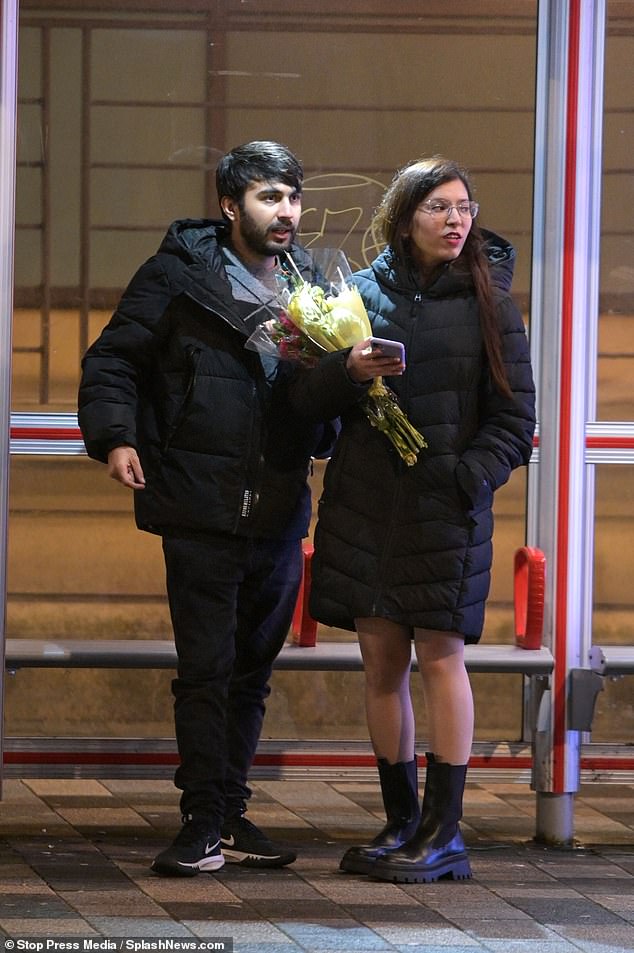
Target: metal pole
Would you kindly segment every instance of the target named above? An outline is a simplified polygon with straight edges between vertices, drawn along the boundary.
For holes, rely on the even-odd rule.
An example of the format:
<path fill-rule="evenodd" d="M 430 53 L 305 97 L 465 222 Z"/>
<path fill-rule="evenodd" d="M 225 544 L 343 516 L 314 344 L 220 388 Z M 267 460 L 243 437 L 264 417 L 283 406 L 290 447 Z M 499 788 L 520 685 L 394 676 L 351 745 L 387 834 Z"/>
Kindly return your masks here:
<path fill-rule="evenodd" d="M 550 843 L 572 844 L 574 833 L 574 794 L 578 791 L 581 735 L 571 716 L 571 670 L 587 665 L 591 629 L 593 541 L 593 472 L 585 464 L 586 422 L 594 417 L 598 307 L 598 255 L 600 227 L 601 139 L 605 0 L 542 0 L 539 6 L 534 218 L 531 339 L 538 380 L 540 435 L 539 466 L 529 470 L 528 539 L 543 548 L 548 560 L 546 636 L 556 662 L 549 686 L 534 686 L 535 706 L 533 786 L 537 793 L 537 839 Z"/>
<path fill-rule="evenodd" d="M 15 218 L 16 139 L 17 119 L 17 58 L 18 0 L 1 0 L 0 67 L 0 403 L 2 410 L 0 417 L 0 646 L 2 650 L 3 665 L 0 677 L 0 797 L 2 792 L 3 752 L 4 652 L 6 607 L 9 454 L 11 391 L 11 358 L 13 307 L 13 261 Z"/>

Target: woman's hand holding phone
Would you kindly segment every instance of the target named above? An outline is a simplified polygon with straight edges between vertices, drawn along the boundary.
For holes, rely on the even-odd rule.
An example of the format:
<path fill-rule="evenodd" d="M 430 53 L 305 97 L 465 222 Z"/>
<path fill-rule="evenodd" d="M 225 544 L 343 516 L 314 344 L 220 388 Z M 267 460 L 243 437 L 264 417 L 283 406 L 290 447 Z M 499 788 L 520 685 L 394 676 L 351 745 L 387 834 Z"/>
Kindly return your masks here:
<path fill-rule="evenodd" d="M 377 377 L 401 375 L 405 369 L 405 350 L 403 345 L 399 342 L 372 337 L 355 345 L 351 350 L 348 357 L 346 366 L 349 374 L 355 382 L 362 383 Z"/>
<path fill-rule="evenodd" d="M 386 357 L 398 357 L 401 363 L 405 366 L 405 350 L 404 345 L 400 342 L 374 337 L 369 338 L 369 344 L 373 352 L 377 352 Z"/>

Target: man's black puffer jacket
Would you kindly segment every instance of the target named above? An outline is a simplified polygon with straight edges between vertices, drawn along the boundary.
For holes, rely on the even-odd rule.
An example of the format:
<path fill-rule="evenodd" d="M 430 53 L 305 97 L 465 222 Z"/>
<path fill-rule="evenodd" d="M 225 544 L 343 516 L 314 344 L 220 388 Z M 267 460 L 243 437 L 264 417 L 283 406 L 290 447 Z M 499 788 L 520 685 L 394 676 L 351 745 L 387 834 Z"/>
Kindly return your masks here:
<path fill-rule="evenodd" d="M 534 387 L 523 320 L 509 293 L 515 251 L 506 241 L 488 234 L 488 251 L 502 339 L 503 355 L 513 397 L 505 398 L 492 389 L 478 317 L 478 307 L 470 274 L 462 269 L 460 260 L 445 266 L 430 286 L 419 288 L 407 269 L 401 268 L 388 249 L 354 278 L 368 310 L 375 336 L 401 341 L 406 347 L 406 374 L 386 380 L 411 421 L 425 436 L 429 447 L 420 451 L 416 465 L 407 468 L 382 434 L 372 428 L 358 408 L 342 412 L 342 430 L 327 470 L 316 532 L 312 577 L 311 611 L 315 618 L 329 625 L 353 629 L 353 618 L 375 616 L 412 626 L 461 633 L 467 642 L 476 642 L 481 634 L 492 560 L 493 492 L 507 481 L 513 469 L 529 461 L 534 427 Z"/>
<path fill-rule="evenodd" d="M 345 402 L 358 396 L 339 359 L 326 358 L 316 371 L 306 371 L 259 355 L 243 346 L 258 319 L 251 317 L 257 305 L 234 301 L 218 242 L 227 239 L 224 223 L 199 220 L 173 222 L 158 252 L 136 272 L 111 320 L 85 355 L 79 395 L 79 421 L 89 456 L 105 462 L 111 448 L 129 444 L 139 452 L 147 487 L 135 492 L 135 511 L 138 527 L 159 534 L 215 532 L 278 538 L 300 538 L 306 534 L 310 515 L 310 494 L 306 482 L 311 456 L 327 453 L 334 435 L 333 425 L 316 420 L 312 400 L 302 401 L 301 375 L 313 374 L 312 386 L 323 387 Z M 308 277 L 308 259 L 299 246 L 293 246 L 293 257 Z"/>

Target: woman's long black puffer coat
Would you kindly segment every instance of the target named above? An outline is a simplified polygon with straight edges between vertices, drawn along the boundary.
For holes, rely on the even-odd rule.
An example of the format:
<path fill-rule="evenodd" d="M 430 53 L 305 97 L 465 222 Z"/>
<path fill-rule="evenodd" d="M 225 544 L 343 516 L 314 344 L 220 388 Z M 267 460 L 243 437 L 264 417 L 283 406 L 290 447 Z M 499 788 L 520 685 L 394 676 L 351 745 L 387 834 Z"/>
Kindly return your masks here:
<path fill-rule="evenodd" d="M 494 491 L 507 481 L 512 470 L 530 459 L 535 420 L 533 380 L 523 320 L 509 293 L 515 251 L 507 242 L 488 232 L 487 250 L 493 279 L 504 360 L 513 397 L 509 399 L 492 389 L 478 317 L 478 306 L 471 278 L 459 259 L 445 267 L 429 287 L 419 288 L 406 269 L 400 269 L 389 247 L 356 279 L 376 336 L 403 342 L 408 366 L 403 376 L 387 379 L 412 423 L 424 434 L 428 444 L 413 467 L 405 466 L 385 436 L 371 427 L 358 405 L 342 415 L 342 431 L 326 473 L 315 537 L 315 554 L 312 571 L 311 614 L 325 624 L 352 629 L 354 617 L 376 616 L 415 627 L 459 632 L 468 643 L 478 642 L 483 626 L 485 601 L 489 592 L 493 526 L 492 505 Z"/>

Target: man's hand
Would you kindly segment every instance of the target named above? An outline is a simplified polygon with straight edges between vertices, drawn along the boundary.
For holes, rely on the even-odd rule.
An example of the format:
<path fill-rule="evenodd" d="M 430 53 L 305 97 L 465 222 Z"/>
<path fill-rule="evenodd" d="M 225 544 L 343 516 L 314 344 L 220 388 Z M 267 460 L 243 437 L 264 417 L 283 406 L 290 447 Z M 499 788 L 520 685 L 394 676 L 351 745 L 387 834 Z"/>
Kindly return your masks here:
<path fill-rule="evenodd" d="M 403 374 L 405 367 L 399 357 L 383 356 L 378 348 L 373 350 L 368 340 L 355 344 L 349 353 L 346 364 L 346 368 L 352 380 L 359 384 L 380 376 L 394 376 Z"/>
<path fill-rule="evenodd" d="M 143 489 L 145 485 L 145 479 L 139 458 L 135 448 L 128 446 L 121 446 L 111 450 L 108 456 L 108 475 L 125 486 L 134 489 Z"/>

